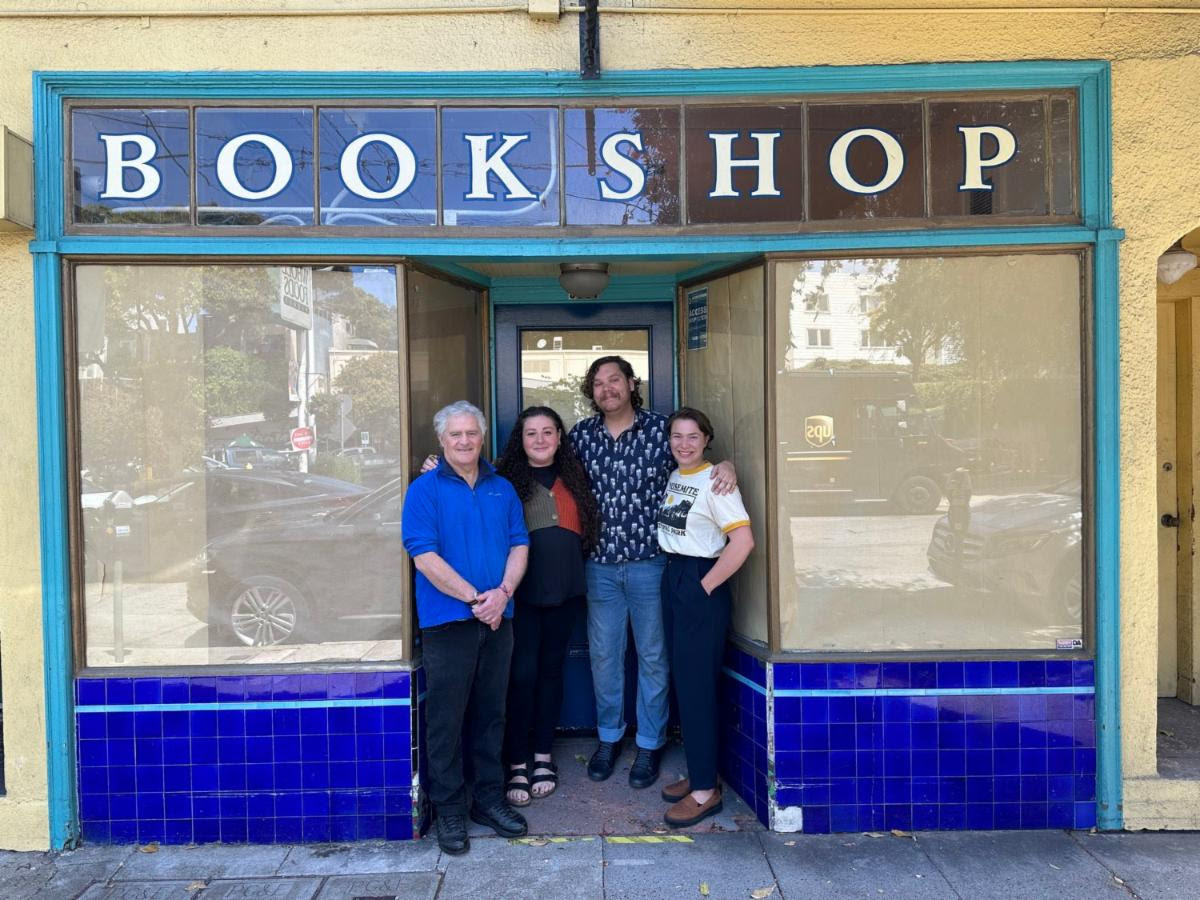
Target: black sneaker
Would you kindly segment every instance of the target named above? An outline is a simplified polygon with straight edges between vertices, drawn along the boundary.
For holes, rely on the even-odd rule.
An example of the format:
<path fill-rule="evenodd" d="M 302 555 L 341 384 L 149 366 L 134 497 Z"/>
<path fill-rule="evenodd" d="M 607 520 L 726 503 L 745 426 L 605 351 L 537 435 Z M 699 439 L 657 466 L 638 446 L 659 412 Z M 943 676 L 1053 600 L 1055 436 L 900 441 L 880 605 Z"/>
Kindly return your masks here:
<path fill-rule="evenodd" d="M 527 833 L 528 829 L 527 823 L 523 816 L 515 810 L 505 800 L 499 800 L 485 807 L 477 805 L 471 806 L 470 817 L 476 823 L 492 828 L 499 836 L 509 838 L 521 837 Z"/>
<path fill-rule="evenodd" d="M 436 818 L 436 834 L 438 844 L 442 851 L 451 855 L 460 855 L 466 853 L 470 846 L 467 831 L 466 816 L 460 813 L 446 815 L 438 814 Z"/>
<path fill-rule="evenodd" d="M 629 783 L 631 787 L 638 789 L 647 787 L 655 783 L 659 776 L 662 749 L 650 750 L 638 748 L 636 757 L 629 774 Z"/>
<path fill-rule="evenodd" d="M 621 740 L 613 742 L 600 741 L 597 748 L 588 763 L 587 772 L 590 779 L 597 782 L 605 781 L 611 776 L 621 751 Z"/>

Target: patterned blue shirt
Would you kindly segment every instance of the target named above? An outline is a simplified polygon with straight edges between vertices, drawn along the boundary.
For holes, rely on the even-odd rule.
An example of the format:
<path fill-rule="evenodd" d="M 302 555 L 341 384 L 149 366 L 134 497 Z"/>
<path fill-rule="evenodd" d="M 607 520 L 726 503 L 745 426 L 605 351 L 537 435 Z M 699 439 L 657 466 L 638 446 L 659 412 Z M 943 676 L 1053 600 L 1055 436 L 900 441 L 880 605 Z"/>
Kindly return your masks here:
<path fill-rule="evenodd" d="M 598 414 L 580 421 L 571 429 L 570 439 L 589 476 L 597 499 L 601 522 L 600 542 L 591 557 L 598 562 L 613 563 L 651 558 L 659 553 L 656 524 L 656 516 L 669 476 L 675 465 L 669 446 L 665 416 L 652 411 L 636 410 L 634 424 L 614 440 L 604 424 L 603 416 Z"/>

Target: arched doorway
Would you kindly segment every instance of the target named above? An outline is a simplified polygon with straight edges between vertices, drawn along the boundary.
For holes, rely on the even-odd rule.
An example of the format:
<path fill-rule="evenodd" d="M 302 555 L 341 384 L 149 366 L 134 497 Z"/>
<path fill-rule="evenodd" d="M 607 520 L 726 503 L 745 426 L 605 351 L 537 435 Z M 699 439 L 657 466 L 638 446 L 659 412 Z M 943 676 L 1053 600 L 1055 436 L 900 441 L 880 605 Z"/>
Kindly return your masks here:
<path fill-rule="evenodd" d="M 1189 233 L 1159 258 L 1157 302 L 1158 355 L 1157 376 L 1157 462 L 1159 602 L 1158 694 L 1158 772 L 1165 777 L 1200 777 L 1200 613 L 1196 592 L 1198 569 L 1195 554 L 1195 488 L 1198 445 L 1194 425 L 1200 418 L 1200 400 L 1197 396 L 1195 359 L 1200 345 L 1200 268 L 1195 264 L 1200 256 L 1200 228 Z"/>

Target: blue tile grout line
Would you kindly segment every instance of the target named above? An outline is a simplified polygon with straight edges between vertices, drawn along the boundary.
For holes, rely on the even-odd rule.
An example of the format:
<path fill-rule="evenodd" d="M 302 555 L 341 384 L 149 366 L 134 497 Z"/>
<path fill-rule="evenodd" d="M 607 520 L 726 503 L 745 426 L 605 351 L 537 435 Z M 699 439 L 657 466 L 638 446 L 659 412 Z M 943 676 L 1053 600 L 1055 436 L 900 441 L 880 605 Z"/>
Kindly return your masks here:
<path fill-rule="evenodd" d="M 1075 694 L 1095 695 L 1095 686 L 1081 686 L 1005 687 L 935 688 L 888 688 L 836 689 L 777 689 L 773 692 L 776 697 L 823 697 L 846 696 L 971 696 Z"/>
<path fill-rule="evenodd" d="M 772 691 L 773 696 L 778 697 L 891 696 L 971 696 L 1075 694 L 1094 695 L 1095 687 L 1091 685 L 1075 685 L 1071 686 L 1027 686 L 940 688 L 868 688 L 776 689 Z M 765 696 L 767 692 L 766 688 L 727 666 L 723 666 L 723 673 Z"/>
<path fill-rule="evenodd" d="M 282 701 L 250 701 L 185 703 L 121 704 L 86 706 L 76 706 L 75 713 L 157 712 L 178 711 L 191 711 L 256 710 L 326 708 L 411 706 L 410 698 L 348 698 L 340 699 Z"/>
<path fill-rule="evenodd" d="M 748 686 L 757 692 L 765 696 L 767 692 L 765 686 L 756 683 L 727 666 L 722 667 L 723 672 L 738 681 Z M 780 691 L 774 691 L 777 696 L 784 693 Z"/>

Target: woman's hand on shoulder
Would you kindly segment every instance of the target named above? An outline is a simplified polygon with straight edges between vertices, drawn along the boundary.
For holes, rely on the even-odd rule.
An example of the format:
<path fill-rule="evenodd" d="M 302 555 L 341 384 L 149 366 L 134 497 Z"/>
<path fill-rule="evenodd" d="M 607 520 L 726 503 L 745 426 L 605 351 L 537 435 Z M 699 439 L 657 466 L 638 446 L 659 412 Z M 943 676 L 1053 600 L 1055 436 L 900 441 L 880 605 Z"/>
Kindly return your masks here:
<path fill-rule="evenodd" d="M 731 461 L 723 461 L 713 466 L 710 476 L 714 493 L 718 495 L 726 495 L 731 493 L 738 487 L 737 474 Z"/>

